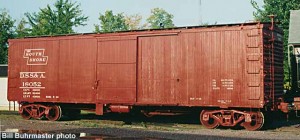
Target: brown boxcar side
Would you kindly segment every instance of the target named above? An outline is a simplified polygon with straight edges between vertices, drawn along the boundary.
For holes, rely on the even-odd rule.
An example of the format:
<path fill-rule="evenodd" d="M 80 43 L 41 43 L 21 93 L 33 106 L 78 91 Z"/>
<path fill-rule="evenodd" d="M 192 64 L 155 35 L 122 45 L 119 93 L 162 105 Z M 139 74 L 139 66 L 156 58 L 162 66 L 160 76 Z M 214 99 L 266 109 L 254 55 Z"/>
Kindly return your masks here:
<path fill-rule="evenodd" d="M 276 110 L 278 97 L 282 95 L 283 85 L 283 63 L 282 31 L 270 24 L 250 23 L 225 26 L 194 28 L 181 28 L 170 30 L 161 30 L 100 34 L 96 34 L 35 38 L 15 39 L 9 41 L 9 69 L 8 100 L 21 102 L 25 106 L 20 112 L 28 108 L 32 109 L 41 107 L 47 110 L 61 111 L 60 107 L 52 104 L 58 104 L 64 108 L 64 104 L 88 104 L 93 106 L 84 106 L 96 110 L 97 114 L 102 114 L 107 111 L 128 112 L 132 106 L 159 106 L 200 107 L 213 109 L 202 112 L 200 119 L 203 124 L 211 128 L 221 125 L 228 126 L 233 126 L 245 119 L 245 126 L 248 130 L 257 129 L 262 125 L 249 126 L 250 115 L 262 118 L 259 110 L 265 107 Z M 227 114 L 237 114 L 244 117 L 234 123 L 215 121 L 211 124 L 206 124 L 212 115 L 220 116 Z M 57 120 L 60 116 L 50 113 L 45 115 L 51 120 Z M 40 117 L 39 112 L 33 116 L 23 113 L 23 118 Z M 258 112 L 253 113 L 246 110 L 256 109 Z M 39 106 L 33 106 L 39 102 Z"/>
<path fill-rule="evenodd" d="M 95 102 L 95 94 L 92 88 L 95 78 L 95 69 L 97 40 L 93 38 L 78 38 L 74 39 L 66 38 L 52 38 L 48 39 L 28 39 L 12 41 L 10 42 L 9 55 L 9 77 L 8 100 L 12 100 L 22 102 L 53 102 L 76 103 L 91 103 Z"/>

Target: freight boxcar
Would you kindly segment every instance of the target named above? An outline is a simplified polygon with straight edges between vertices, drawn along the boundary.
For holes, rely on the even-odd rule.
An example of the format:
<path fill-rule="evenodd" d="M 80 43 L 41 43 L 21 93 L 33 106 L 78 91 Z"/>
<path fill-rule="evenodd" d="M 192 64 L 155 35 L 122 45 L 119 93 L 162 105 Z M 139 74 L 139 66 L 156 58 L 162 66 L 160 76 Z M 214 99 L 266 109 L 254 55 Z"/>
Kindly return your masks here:
<path fill-rule="evenodd" d="M 149 30 L 96 34 L 85 34 L 39 37 L 31 37 L 20 39 L 9 39 L 9 66 L 8 101 L 17 101 L 21 104 L 19 112 L 25 119 L 45 117 L 52 121 L 59 120 L 62 115 L 73 116 L 80 113 L 80 109 L 88 109 L 93 110 L 99 115 L 109 112 L 128 113 L 135 108 L 149 116 L 162 113 L 175 113 L 197 108 L 202 110 L 199 117 L 202 124 L 209 128 L 215 128 L 220 125 L 231 127 L 240 125 L 249 130 L 258 130 L 264 125 L 264 112 L 273 111 L 283 108 L 285 104 L 280 104 L 283 91 L 283 32 L 277 27 L 270 23 L 247 23 L 242 24 L 219 25 L 200 27 L 191 27 L 155 30 Z"/>

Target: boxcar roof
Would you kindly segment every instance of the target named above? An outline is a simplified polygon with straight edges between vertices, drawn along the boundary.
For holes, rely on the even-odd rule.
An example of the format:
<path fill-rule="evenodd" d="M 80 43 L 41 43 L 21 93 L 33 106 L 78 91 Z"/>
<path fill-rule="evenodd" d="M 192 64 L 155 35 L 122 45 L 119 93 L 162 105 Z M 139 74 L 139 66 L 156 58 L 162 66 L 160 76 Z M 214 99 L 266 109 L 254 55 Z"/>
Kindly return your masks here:
<path fill-rule="evenodd" d="M 84 35 L 101 34 L 118 33 L 136 32 L 150 31 L 154 31 L 159 30 L 164 31 L 178 29 L 185 29 L 202 28 L 210 28 L 214 27 L 231 26 L 240 26 L 249 25 L 262 24 L 272 24 L 269 22 L 250 22 L 246 23 L 242 23 L 226 24 L 224 24 L 209 25 L 197 26 L 193 26 L 177 27 L 171 28 L 153 29 L 146 29 L 136 30 L 118 31 L 114 32 L 96 33 L 79 33 L 67 34 L 51 35 L 33 36 L 27 36 L 22 38 L 32 38 L 49 37 L 68 36 Z M 15 38 L 18 39 L 23 39 L 21 38 Z"/>

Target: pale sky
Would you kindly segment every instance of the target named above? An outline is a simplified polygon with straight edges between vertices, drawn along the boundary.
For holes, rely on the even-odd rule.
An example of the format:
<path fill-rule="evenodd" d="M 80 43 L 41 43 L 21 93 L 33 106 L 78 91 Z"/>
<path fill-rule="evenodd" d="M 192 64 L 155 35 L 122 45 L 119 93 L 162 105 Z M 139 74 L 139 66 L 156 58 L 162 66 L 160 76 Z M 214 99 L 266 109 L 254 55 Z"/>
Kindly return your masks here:
<path fill-rule="evenodd" d="M 174 19 L 173 19 L 175 26 L 181 27 L 182 26 L 194 26 L 199 25 L 201 21 L 204 23 L 214 24 L 216 21 L 218 24 L 241 23 L 253 20 L 253 13 L 254 9 L 251 5 L 250 0 L 201 0 L 201 7 L 200 4 L 200 0 L 70 0 L 73 2 L 75 1 L 80 4 L 84 15 L 89 17 L 88 21 L 86 26 L 74 28 L 76 32 L 83 33 L 94 32 L 94 24 L 98 24 L 100 23 L 98 19 L 99 13 L 103 13 L 107 10 L 113 10 L 114 13 L 118 13 L 122 12 L 127 15 L 138 14 L 142 15 L 143 19 L 143 23 L 149 17 L 151 9 L 158 7 L 164 9 L 168 12 L 174 15 Z M 48 0 L 0 0 L 0 9 L 6 9 L 12 17 L 12 18 L 17 20 L 18 23 L 23 16 L 24 18 L 24 13 L 28 12 L 30 13 L 39 11 L 39 8 L 43 8 L 47 6 L 47 4 L 52 5 L 55 3 L 55 0 L 50 1 Z M 263 5 L 263 0 L 256 0 L 260 6 Z"/>

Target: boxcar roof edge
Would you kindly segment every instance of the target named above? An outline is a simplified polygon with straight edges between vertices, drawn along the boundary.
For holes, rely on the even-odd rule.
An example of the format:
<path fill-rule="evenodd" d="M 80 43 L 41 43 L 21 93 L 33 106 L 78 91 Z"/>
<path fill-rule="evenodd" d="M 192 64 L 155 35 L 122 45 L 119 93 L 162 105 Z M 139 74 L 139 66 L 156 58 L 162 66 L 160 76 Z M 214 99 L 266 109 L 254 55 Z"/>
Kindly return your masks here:
<path fill-rule="evenodd" d="M 185 29 L 202 28 L 211 28 L 215 27 L 230 26 L 242 26 L 247 25 L 264 24 L 271 24 L 271 22 L 249 22 L 247 23 L 243 23 L 225 24 L 210 25 L 196 26 L 189 26 L 177 27 L 171 28 L 153 29 L 146 29 L 136 30 L 118 31 L 114 32 L 96 33 L 80 33 L 66 34 L 50 35 L 32 36 L 28 36 L 20 38 L 8 39 L 11 40 L 25 39 L 30 38 L 37 38 L 52 37 L 56 37 L 71 36 L 88 35 L 106 34 L 119 33 L 137 32 L 151 31 L 155 31 L 159 30 L 164 31 L 165 29 L 165 31 L 177 29 Z"/>

